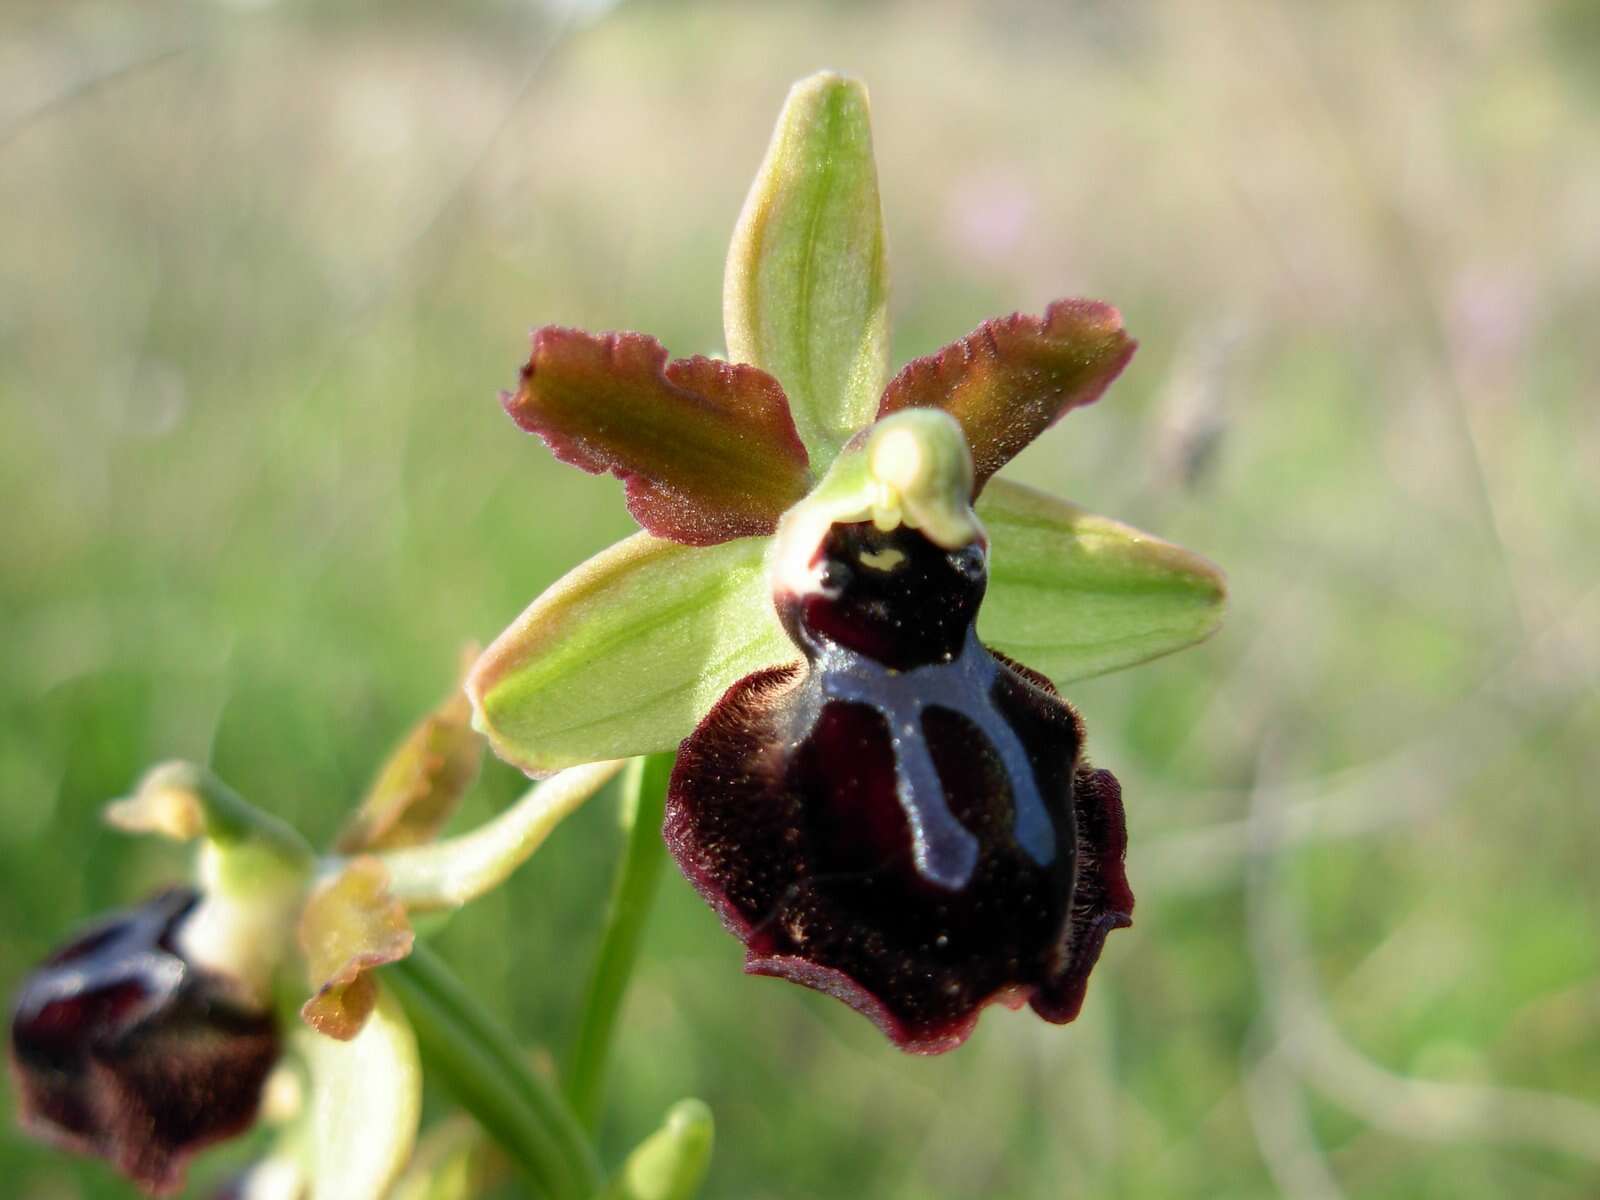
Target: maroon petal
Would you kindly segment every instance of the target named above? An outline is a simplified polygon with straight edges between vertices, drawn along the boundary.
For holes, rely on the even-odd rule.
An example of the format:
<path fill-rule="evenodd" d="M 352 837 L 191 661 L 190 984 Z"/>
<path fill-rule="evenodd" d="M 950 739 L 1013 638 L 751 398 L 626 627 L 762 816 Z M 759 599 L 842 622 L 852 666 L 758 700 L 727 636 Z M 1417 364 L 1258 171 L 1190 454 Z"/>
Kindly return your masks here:
<path fill-rule="evenodd" d="M 685 874 L 747 947 L 746 971 L 783 977 L 833 995 L 870 1017 L 903 1050 L 936 1054 L 961 1044 L 989 1002 L 1031 1003 L 1040 1015 L 1059 1024 L 1076 1017 L 1087 976 L 1109 929 L 1128 924 L 1133 901 L 1122 875 L 1121 808 L 1113 777 L 1081 764 L 1082 723 L 1046 681 L 984 650 L 970 629 L 984 586 L 983 555 L 977 546 L 950 553 L 905 528 L 884 534 L 865 524 L 834 527 L 823 547 L 823 591 L 779 598 L 779 608 L 807 662 L 756 673 L 732 687 L 681 748 L 668 797 L 665 836 Z"/>
<path fill-rule="evenodd" d="M 908 407 L 939 407 L 951 413 L 962 424 L 974 458 L 976 496 L 988 478 L 1069 410 L 1096 401 L 1127 364 L 1138 344 L 1125 333 L 1120 313 L 1110 305 L 1088 300 L 1061 300 L 1050 305 L 1042 319 L 1018 314 L 986 322 L 971 334 L 932 355 L 909 362 L 887 386 L 878 411 L 879 418 Z"/>
<path fill-rule="evenodd" d="M 172 888 L 141 907 L 109 919 L 48 960 L 25 982 L 12 1014 L 11 1061 L 24 1125 L 38 1136 L 75 1150 L 104 1157 L 147 1192 L 167 1195 L 181 1190 L 186 1160 L 205 1146 L 243 1131 L 255 1118 L 262 1086 L 279 1053 L 273 1016 L 241 1001 L 228 981 L 185 962 L 174 941 L 200 899 L 192 890 Z"/>
<path fill-rule="evenodd" d="M 756 367 L 697 357 L 668 362 L 667 350 L 651 337 L 630 333 L 594 334 L 551 326 L 534 332 L 532 353 L 517 391 L 504 397 L 506 410 L 524 430 L 540 435 L 559 459 L 593 473 L 611 472 L 625 481 L 628 509 L 647 531 L 675 541 L 700 546 L 774 531 L 778 518 L 810 489 L 808 458 L 778 381 Z"/>

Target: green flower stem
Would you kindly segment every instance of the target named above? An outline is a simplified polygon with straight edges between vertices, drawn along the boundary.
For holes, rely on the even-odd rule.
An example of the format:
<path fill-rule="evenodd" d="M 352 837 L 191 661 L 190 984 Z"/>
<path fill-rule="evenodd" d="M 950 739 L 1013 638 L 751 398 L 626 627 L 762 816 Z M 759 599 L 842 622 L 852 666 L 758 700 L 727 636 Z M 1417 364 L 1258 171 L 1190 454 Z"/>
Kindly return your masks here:
<path fill-rule="evenodd" d="M 424 1060 L 448 1086 L 460 1102 L 554 1200 L 586 1200 L 600 1192 L 603 1180 L 597 1157 L 575 1115 L 555 1088 L 527 1067 L 522 1050 L 440 959 L 419 943 L 409 957 L 384 969 L 384 979 L 400 1000 L 414 1026 Z"/>
<path fill-rule="evenodd" d="M 567 1097 L 583 1126 L 592 1131 L 599 1117 L 612 1038 L 656 891 L 665 855 L 661 832 L 667 786 L 674 761 L 673 754 L 657 754 L 634 759 L 624 781 L 626 847 L 615 877 L 602 939 L 592 968 L 565 1077 Z"/>

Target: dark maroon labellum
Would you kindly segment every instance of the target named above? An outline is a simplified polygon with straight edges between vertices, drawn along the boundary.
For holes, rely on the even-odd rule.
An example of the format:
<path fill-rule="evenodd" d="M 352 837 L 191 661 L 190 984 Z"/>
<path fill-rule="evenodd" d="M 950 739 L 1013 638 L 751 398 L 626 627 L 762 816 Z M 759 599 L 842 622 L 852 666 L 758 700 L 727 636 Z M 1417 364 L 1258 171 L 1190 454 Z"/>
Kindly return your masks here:
<path fill-rule="evenodd" d="M 240 1000 L 229 981 L 186 962 L 174 940 L 201 898 L 196 891 L 174 887 L 139 907 L 110 917 L 46 960 L 24 983 L 12 1013 L 11 1060 L 24 1125 L 36 1135 L 72 1149 L 104 1157 L 149 1193 L 167 1195 L 181 1189 L 186 1160 L 202 1147 L 245 1130 L 254 1119 L 262 1087 L 279 1053 L 273 1016 Z"/>
<path fill-rule="evenodd" d="M 905 526 L 885 533 L 866 523 L 833 526 L 818 552 L 816 590 L 776 596 L 779 613 L 806 662 L 751 674 L 730 689 L 681 748 L 668 799 L 665 835 L 686 875 L 748 946 L 747 971 L 781 976 L 835 995 L 866 1014 L 907 1051 L 938 1052 L 960 1045 L 991 1001 L 1028 1002 L 1047 1021 L 1073 1020 L 1107 932 L 1131 923 L 1132 898 L 1123 875 L 1124 823 L 1117 780 L 1082 763 L 1080 718 L 1045 679 L 983 648 L 972 628 L 988 581 L 984 547 L 975 544 L 948 552 Z"/>

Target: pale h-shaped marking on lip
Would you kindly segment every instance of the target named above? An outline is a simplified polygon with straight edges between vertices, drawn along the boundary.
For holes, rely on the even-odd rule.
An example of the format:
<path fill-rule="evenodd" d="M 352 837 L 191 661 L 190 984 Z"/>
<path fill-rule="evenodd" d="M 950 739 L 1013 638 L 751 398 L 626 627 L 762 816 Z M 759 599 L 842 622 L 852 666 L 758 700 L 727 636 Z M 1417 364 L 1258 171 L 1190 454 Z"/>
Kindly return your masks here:
<path fill-rule="evenodd" d="M 1040 792 L 1032 763 L 1019 737 L 995 704 L 995 687 L 1004 669 L 969 629 L 961 651 L 953 660 L 898 671 L 830 642 L 821 646 L 811 668 L 821 673 L 822 699 L 862 704 L 879 712 L 888 724 L 894 757 L 897 795 L 912 830 L 914 860 L 920 874 L 939 887 L 957 891 L 969 882 L 979 854 L 978 838 L 952 814 L 922 727 L 923 712 L 930 707 L 950 709 L 973 723 L 998 755 L 1011 787 L 1014 816 L 1013 834 L 1024 851 L 1040 866 L 1047 866 L 1055 857 L 1054 830 Z"/>

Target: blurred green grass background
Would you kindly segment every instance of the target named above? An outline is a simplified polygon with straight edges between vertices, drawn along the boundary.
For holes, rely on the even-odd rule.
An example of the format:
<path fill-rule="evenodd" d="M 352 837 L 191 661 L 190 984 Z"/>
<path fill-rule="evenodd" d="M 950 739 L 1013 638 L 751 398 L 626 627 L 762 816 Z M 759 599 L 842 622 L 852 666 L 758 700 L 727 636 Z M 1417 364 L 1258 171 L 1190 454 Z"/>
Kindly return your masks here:
<path fill-rule="evenodd" d="M 709 1196 L 761 1200 L 837 1197 L 1586 1197 L 1600 1195 L 1600 697 L 1600 338 L 1600 10 L 1587 0 L 956 2 L 459 4 L 6 0 L 0 31 L 0 979 L 8 987 L 76 922 L 170 879 L 182 856 L 102 829 L 97 810 L 160 758 L 205 759 L 246 795 L 326 839 L 391 743 L 448 684 L 460 643 L 494 635 L 546 582 L 631 527 L 614 482 L 562 468 L 499 412 L 535 324 L 649 330 L 679 354 L 719 347 L 722 250 L 788 82 L 823 65 L 859 73 L 871 86 L 894 286 L 895 361 L 937 348 L 988 316 L 1078 293 L 1117 302 L 1144 347 L 1108 398 L 1062 423 L 1014 465 L 1015 475 L 1205 552 L 1230 571 L 1233 610 L 1218 638 L 1181 656 L 1075 688 L 1096 757 L 1125 781 L 1139 923 L 1111 939 L 1081 1021 L 1065 1030 L 997 1010 L 956 1055 L 906 1059 L 836 1001 L 738 972 L 739 949 L 674 873 L 664 890 L 621 1036 L 604 1139 L 613 1160 L 686 1093 L 709 1100 L 720 1124 Z M 557 1045 L 570 1027 L 614 852 L 614 805 L 602 800 L 569 822 L 505 891 L 458 916 L 437 944 L 529 1040 Z M 6 1095 L 0 1146 L 4 1194 L 34 1199 L 128 1195 L 102 1168 L 56 1157 L 15 1133 Z M 463 822 L 508 803 L 521 779 L 489 768 Z"/>

